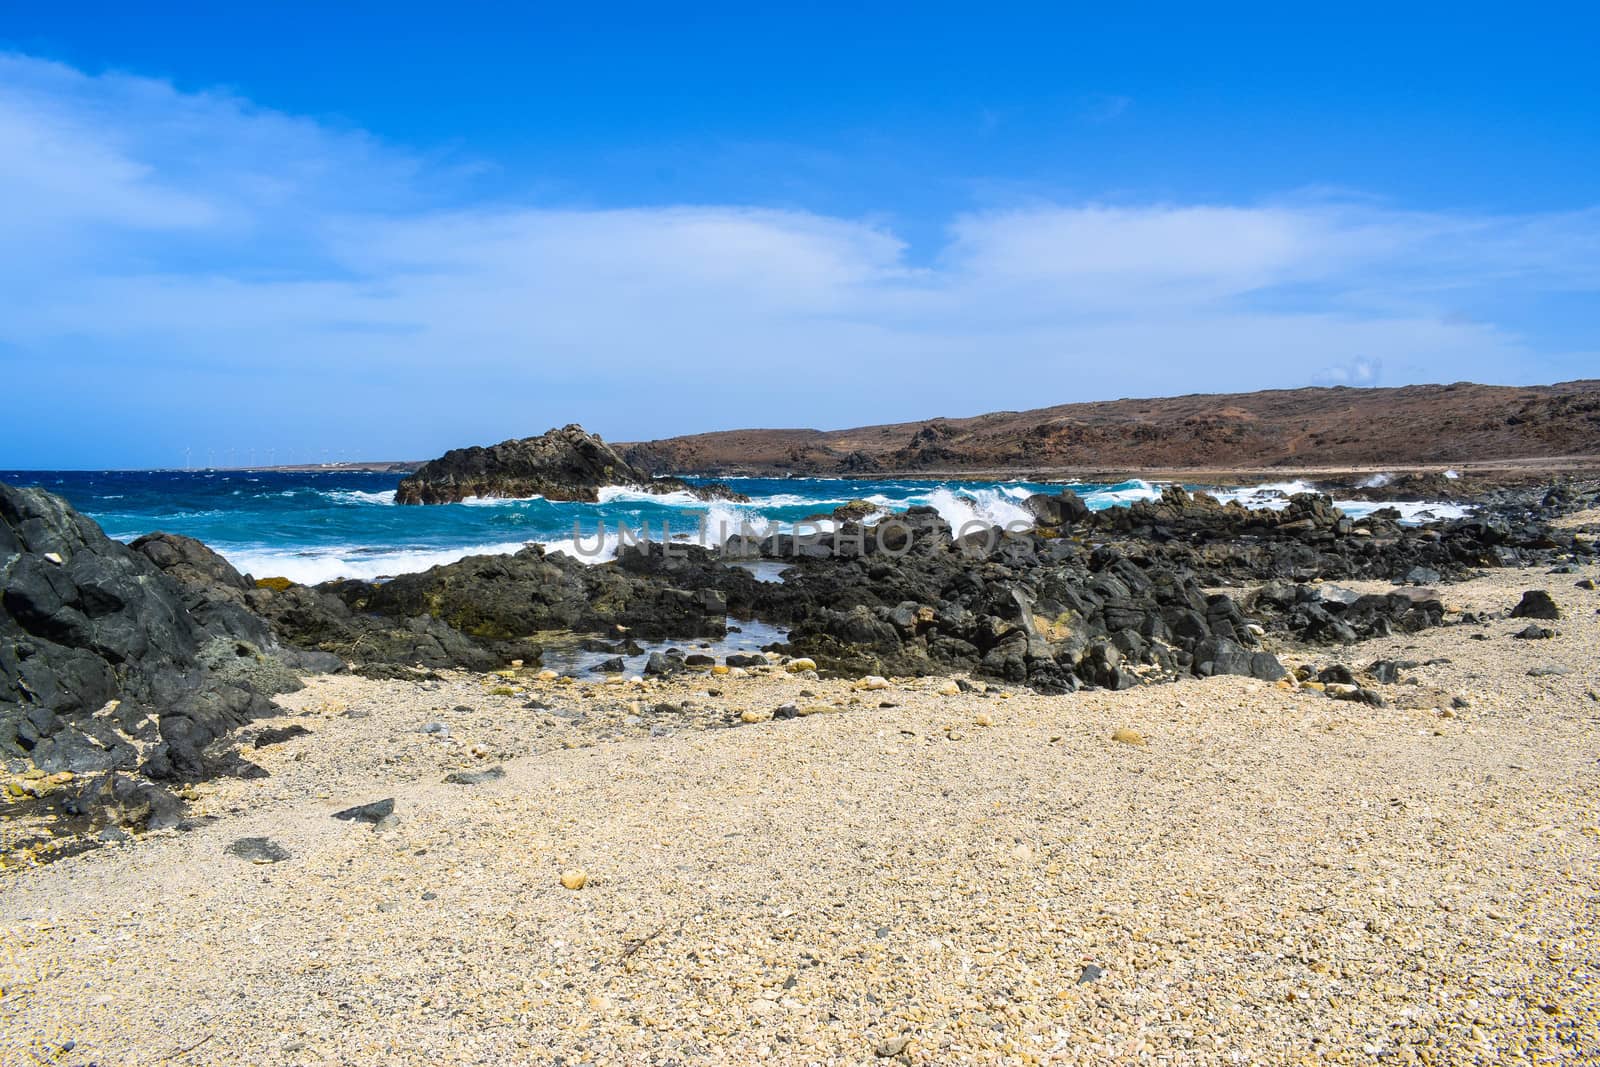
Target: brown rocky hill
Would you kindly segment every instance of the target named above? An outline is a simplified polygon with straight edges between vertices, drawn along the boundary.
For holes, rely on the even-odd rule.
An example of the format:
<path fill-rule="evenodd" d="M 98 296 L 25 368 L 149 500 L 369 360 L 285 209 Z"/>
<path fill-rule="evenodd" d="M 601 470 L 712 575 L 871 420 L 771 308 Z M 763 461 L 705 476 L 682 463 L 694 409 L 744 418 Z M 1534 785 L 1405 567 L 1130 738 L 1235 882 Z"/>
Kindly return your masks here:
<path fill-rule="evenodd" d="M 821 475 L 992 470 L 1080 470 L 1320 468 L 1418 465 L 1600 455 L 1600 380 L 1581 380 L 1545 386 L 1495 386 L 1466 383 L 1379 388 L 1310 388 L 1065 404 L 1047 408 L 828 431 L 808 429 L 753 429 L 712 432 L 616 446 L 630 464 L 656 473 L 793 474 Z"/>

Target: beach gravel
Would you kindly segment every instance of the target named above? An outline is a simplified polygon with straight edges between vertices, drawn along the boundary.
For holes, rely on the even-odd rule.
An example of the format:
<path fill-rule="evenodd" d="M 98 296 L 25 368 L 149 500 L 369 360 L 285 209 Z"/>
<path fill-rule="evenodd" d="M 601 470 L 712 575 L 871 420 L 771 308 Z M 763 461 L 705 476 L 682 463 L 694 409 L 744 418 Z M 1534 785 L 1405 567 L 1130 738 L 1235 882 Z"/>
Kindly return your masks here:
<path fill-rule="evenodd" d="M 84 1064 L 910 1064 L 1585 1063 L 1600 1057 L 1600 593 L 1573 587 L 1591 568 L 1560 579 L 1561 622 L 1549 639 L 1516 641 L 1511 609 L 1547 576 L 1510 570 L 1443 589 L 1447 609 L 1482 612 L 1485 620 L 1342 647 L 1278 651 L 1292 675 L 1274 683 L 1235 676 L 1055 697 L 937 679 L 833 680 L 775 666 L 712 678 L 701 672 L 639 682 L 457 674 L 415 683 L 325 676 L 283 699 L 303 734 L 254 750 L 271 777 L 195 785 L 189 825 L 0 875 L 0 1062 Z M 1382 703 L 1330 700 L 1315 677 L 1341 664 Z M 375 826 L 328 817 L 392 797 Z"/>

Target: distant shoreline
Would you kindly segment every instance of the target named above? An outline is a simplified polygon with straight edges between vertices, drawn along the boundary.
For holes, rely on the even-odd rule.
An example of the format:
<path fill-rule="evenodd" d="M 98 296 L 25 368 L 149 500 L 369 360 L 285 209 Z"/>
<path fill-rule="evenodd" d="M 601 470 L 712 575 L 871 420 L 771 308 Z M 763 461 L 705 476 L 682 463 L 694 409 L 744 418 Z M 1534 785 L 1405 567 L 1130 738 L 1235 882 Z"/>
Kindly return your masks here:
<path fill-rule="evenodd" d="M 1436 474 L 1452 471 L 1484 488 L 1546 480 L 1552 475 L 1600 476 L 1600 454 L 1392 464 L 1222 467 L 1120 466 L 1071 465 L 1067 466 L 1019 465 L 900 469 L 865 472 L 801 472 L 771 469 L 762 464 L 732 464 L 681 474 L 691 478 L 742 478 L 855 481 L 896 480 L 921 481 L 1026 481 L 1042 483 L 1114 483 L 1133 479 L 1194 485 L 1242 486 L 1301 479 L 1334 482 L 1377 475 Z M 4 468 L 18 473 L 121 472 L 162 471 L 177 473 L 388 473 L 405 476 L 422 466 L 422 461 L 353 461 L 334 463 L 168 468 Z"/>

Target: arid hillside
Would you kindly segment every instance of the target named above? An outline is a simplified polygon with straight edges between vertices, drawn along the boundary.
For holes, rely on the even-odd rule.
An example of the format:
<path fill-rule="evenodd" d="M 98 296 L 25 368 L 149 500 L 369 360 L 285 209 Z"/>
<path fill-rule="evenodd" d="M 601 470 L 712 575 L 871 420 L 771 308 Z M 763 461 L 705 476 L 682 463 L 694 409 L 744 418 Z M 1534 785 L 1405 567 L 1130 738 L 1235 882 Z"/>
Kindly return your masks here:
<path fill-rule="evenodd" d="M 748 429 L 706 433 L 617 446 L 631 463 L 657 473 L 792 474 L 822 475 L 983 470 L 1084 470 L 1322 468 L 1413 465 L 1600 456 L 1600 380 L 1589 379 L 1546 386 L 1508 387 L 1463 383 L 1382 388 L 1313 388 L 1065 404 L 1047 408 L 828 431 L 808 429 Z"/>

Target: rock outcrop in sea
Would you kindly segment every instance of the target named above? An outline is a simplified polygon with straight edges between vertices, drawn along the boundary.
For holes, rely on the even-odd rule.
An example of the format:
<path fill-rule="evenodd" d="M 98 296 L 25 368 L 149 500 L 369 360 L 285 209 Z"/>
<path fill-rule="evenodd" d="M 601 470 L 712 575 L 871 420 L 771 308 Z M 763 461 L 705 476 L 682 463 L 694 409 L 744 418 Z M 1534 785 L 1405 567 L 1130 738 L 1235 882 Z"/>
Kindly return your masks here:
<path fill-rule="evenodd" d="M 687 491 L 703 500 L 748 500 L 722 484 L 695 486 L 676 478 L 653 478 L 648 472 L 633 465 L 598 437 L 574 423 L 536 437 L 508 440 L 492 446 L 454 449 L 423 465 L 400 482 L 395 498 L 398 504 L 431 504 L 455 502 L 469 498 L 525 498 L 538 496 L 555 501 L 598 501 L 601 487 L 622 486 L 653 493 Z"/>

